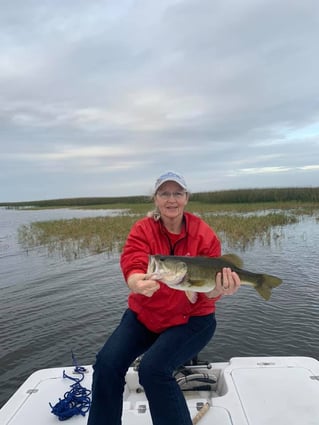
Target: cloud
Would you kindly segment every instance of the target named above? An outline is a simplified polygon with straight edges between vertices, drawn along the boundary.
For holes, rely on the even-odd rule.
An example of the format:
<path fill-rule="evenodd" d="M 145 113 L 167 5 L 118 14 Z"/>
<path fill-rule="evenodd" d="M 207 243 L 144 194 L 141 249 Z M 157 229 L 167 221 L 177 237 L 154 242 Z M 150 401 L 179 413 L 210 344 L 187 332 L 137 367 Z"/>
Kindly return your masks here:
<path fill-rule="evenodd" d="M 29 0 L 14 0 L 0 5 L 1 44 L 0 67 L 0 182 L 3 189 L 0 201 L 48 197 L 140 194 L 147 191 L 158 174 L 170 168 L 183 172 L 197 190 L 205 190 L 268 185 L 285 186 L 293 183 L 305 186 L 319 180 L 316 156 L 319 150 L 319 88 L 318 29 L 319 3 L 314 0 L 299 1 L 295 0 L 228 0 L 221 2 L 206 0 L 164 0 L 158 3 L 142 0 L 74 1 L 60 2 Z M 294 172 L 298 181 L 291 180 Z"/>

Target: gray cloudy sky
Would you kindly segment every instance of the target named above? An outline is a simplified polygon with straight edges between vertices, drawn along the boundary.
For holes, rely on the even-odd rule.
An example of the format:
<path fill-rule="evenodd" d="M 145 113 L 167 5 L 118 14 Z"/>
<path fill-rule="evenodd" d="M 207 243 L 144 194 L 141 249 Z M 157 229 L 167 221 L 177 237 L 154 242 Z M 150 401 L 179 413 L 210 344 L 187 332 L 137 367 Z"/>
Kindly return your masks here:
<path fill-rule="evenodd" d="M 258 187 L 319 186 L 319 0 L 66 0 L 0 0 L 0 202 L 87 196 L 119 196 L 149 194 L 157 176 L 168 169 L 184 173 L 192 192 L 200 191 Z"/>

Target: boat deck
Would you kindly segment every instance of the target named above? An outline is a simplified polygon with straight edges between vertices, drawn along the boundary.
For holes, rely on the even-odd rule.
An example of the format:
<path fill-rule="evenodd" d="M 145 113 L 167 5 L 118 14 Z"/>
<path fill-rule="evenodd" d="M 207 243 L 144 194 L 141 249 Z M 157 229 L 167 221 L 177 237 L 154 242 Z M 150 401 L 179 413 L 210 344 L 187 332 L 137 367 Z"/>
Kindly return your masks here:
<path fill-rule="evenodd" d="M 192 418 L 195 418 L 201 408 L 209 402 L 209 409 L 198 422 L 201 425 L 319 425 L 319 360 L 306 357 L 248 357 L 246 358 L 234 358 L 226 363 L 212 363 L 207 366 L 189 366 L 190 375 L 205 374 L 210 382 L 208 390 L 204 385 L 199 385 L 194 389 L 190 379 L 177 378 L 184 384 L 185 394 Z M 39 370 L 31 375 L 3 407 L 0 411 L 0 425 L 48 425 L 60 423 L 57 417 L 51 413 L 49 402 L 54 405 L 69 391 L 72 381 L 63 378 L 63 369 L 69 376 L 74 376 L 74 367 Z M 123 425 L 152 425 L 147 399 L 139 383 L 137 371 L 132 366 L 127 375 L 123 407 Z M 90 390 L 92 378 L 92 366 L 85 366 L 86 370 L 84 379 L 80 384 Z M 84 425 L 87 421 L 87 416 L 76 415 L 66 421 L 71 425 Z"/>

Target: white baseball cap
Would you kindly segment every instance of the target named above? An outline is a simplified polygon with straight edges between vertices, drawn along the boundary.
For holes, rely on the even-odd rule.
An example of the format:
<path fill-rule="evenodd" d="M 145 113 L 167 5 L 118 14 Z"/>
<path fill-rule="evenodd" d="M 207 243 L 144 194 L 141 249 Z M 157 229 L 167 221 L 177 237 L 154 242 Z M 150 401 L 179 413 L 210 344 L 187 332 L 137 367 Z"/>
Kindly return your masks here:
<path fill-rule="evenodd" d="M 154 189 L 154 193 L 156 193 L 160 186 L 164 183 L 168 181 L 172 181 L 177 183 L 178 184 L 186 191 L 188 190 L 186 182 L 183 176 L 182 175 L 172 171 L 168 171 L 163 174 L 156 180 Z"/>

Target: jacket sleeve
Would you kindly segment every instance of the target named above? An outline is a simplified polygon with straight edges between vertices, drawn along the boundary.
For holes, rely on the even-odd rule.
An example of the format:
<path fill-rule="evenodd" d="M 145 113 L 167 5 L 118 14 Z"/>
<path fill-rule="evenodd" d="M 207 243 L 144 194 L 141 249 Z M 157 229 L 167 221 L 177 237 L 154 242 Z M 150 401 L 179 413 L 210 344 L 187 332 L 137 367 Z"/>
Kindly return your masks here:
<path fill-rule="evenodd" d="M 201 239 L 199 243 L 199 251 L 197 255 L 203 256 L 216 257 L 221 256 L 221 244 L 219 239 L 213 230 L 206 222 L 202 220 L 200 225 L 200 229 L 198 233 Z"/>
<path fill-rule="evenodd" d="M 150 251 L 150 247 L 149 240 L 150 236 L 149 232 L 147 232 L 145 224 L 143 220 L 140 220 L 133 225 L 128 236 L 123 249 L 120 260 L 120 265 L 126 282 L 128 278 L 132 273 L 146 273 L 148 265 Z"/>

